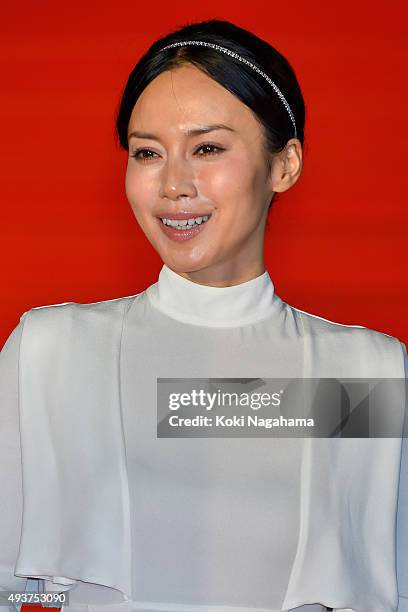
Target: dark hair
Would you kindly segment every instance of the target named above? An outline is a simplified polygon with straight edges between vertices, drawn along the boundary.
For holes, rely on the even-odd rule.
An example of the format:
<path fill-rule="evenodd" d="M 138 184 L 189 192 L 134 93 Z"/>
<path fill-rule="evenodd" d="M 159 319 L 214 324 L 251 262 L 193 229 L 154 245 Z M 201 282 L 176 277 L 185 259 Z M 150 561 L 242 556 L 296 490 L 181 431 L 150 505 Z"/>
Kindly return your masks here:
<path fill-rule="evenodd" d="M 287 142 L 294 134 L 294 127 L 289 115 L 282 102 L 270 84 L 253 69 L 240 61 L 209 47 L 194 45 L 172 48 L 161 51 L 162 47 L 175 42 L 190 40 L 200 40 L 224 46 L 252 62 L 270 77 L 276 84 L 283 94 L 291 108 L 296 124 L 297 137 L 303 146 L 304 138 L 305 106 L 301 90 L 294 71 L 286 58 L 268 43 L 252 33 L 228 21 L 214 19 L 186 25 L 155 41 L 137 63 L 131 72 L 125 85 L 116 116 L 116 131 L 120 146 L 128 151 L 128 126 L 131 114 L 138 97 L 151 81 L 161 73 L 187 63 L 194 65 L 235 95 L 251 110 L 264 128 L 265 138 L 264 145 L 266 153 L 277 153 L 283 150 Z"/>

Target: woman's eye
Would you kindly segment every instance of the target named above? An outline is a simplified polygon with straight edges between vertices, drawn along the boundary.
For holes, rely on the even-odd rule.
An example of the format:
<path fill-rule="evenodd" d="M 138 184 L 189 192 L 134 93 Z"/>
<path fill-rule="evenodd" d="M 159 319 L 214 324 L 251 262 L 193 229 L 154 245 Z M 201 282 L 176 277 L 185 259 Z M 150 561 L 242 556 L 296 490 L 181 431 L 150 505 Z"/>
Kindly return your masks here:
<path fill-rule="evenodd" d="M 222 151 L 225 150 L 215 145 L 209 144 L 203 144 L 201 145 L 200 145 L 196 152 L 203 149 L 211 149 L 214 151 L 208 152 L 206 153 L 210 155 L 215 154 Z M 216 151 L 213 150 L 215 149 Z"/>
<path fill-rule="evenodd" d="M 152 151 L 147 149 L 140 149 L 135 151 L 131 154 L 131 157 L 142 161 L 143 162 L 144 162 L 150 159 L 152 159 L 154 158 L 150 156 L 146 157 L 140 155 L 140 154 L 147 153 L 151 153 L 154 155 L 156 154 Z"/>
<path fill-rule="evenodd" d="M 209 155 L 219 154 L 218 153 L 224 150 L 224 149 L 215 145 L 209 144 L 201 144 L 196 151 L 196 152 L 199 157 Z M 144 148 L 145 149 L 139 149 L 130 154 L 130 157 L 141 161 L 144 163 L 154 158 L 156 153 L 148 149 Z M 198 152 L 201 150 L 205 150 L 204 153 L 200 154 Z"/>

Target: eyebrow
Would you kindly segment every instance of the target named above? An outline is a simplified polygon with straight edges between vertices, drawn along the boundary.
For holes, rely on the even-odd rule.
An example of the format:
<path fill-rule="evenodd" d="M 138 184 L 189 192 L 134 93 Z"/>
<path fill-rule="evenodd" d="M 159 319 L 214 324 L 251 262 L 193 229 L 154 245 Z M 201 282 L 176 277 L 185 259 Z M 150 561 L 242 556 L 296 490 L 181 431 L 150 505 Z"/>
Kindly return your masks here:
<path fill-rule="evenodd" d="M 214 124 L 210 125 L 203 126 L 199 128 L 195 128 L 189 129 L 183 132 L 187 137 L 191 137 L 207 133 L 213 131 L 223 129 L 233 132 L 235 132 L 235 130 L 229 126 L 224 124 Z M 149 139 L 156 140 L 161 143 L 161 139 L 156 135 L 151 133 L 141 132 L 136 130 L 131 132 L 128 136 L 128 141 L 133 137 Z"/>

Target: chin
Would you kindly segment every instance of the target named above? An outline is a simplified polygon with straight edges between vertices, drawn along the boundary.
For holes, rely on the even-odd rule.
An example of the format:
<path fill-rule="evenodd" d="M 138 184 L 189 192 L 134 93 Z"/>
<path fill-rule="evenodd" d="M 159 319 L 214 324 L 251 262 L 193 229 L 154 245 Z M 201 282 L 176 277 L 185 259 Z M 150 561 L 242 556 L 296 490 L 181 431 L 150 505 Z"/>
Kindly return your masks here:
<path fill-rule="evenodd" d="M 177 273 L 187 273 L 199 271 L 213 265 L 210 257 L 203 255 L 195 258 L 193 254 L 184 253 L 186 254 L 180 253 L 172 253 L 160 254 L 163 263 Z"/>

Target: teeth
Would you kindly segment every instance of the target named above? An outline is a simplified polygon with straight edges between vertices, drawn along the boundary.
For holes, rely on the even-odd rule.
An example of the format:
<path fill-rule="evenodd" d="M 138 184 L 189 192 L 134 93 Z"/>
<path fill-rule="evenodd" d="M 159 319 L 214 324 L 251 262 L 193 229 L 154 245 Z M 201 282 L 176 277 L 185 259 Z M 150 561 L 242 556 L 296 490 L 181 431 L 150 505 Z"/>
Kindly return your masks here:
<path fill-rule="evenodd" d="M 163 218 L 161 219 L 164 224 L 174 227 L 174 228 L 184 230 L 189 229 L 207 221 L 211 215 L 205 215 L 205 216 L 181 220 L 176 220 Z"/>

